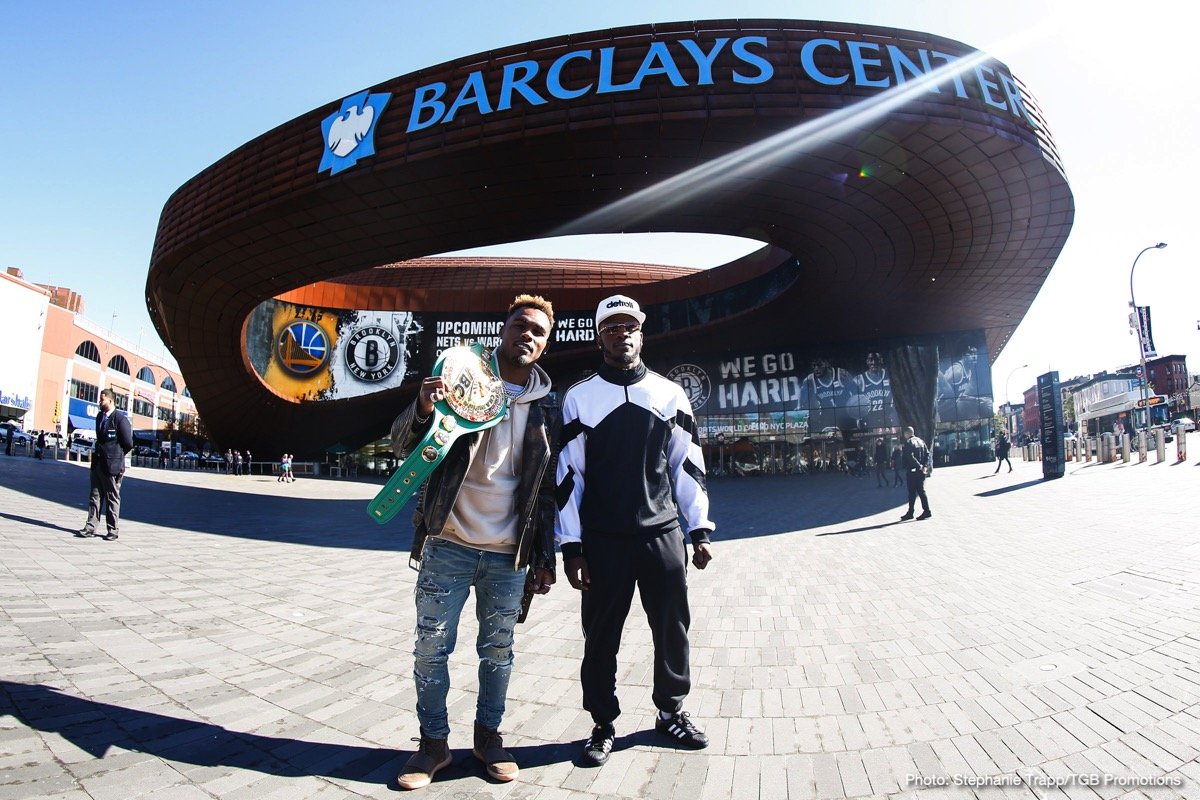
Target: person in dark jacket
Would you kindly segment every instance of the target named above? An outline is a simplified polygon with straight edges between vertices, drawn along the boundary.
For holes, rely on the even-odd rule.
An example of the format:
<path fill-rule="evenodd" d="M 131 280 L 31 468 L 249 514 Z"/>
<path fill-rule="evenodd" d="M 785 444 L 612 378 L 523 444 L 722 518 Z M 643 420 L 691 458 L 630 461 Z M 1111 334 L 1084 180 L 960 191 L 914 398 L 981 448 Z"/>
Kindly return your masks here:
<path fill-rule="evenodd" d="M 686 573 L 688 558 L 679 519 L 682 515 L 693 547 L 692 565 L 703 570 L 711 560 L 709 504 L 705 483 L 704 462 L 690 401 L 678 384 L 646 368 L 641 359 L 643 314 L 637 302 L 620 294 L 600 302 L 595 319 L 603 361 L 596 374 L 571 386 L 564 397 L 562 446 L 557 473 L 559 508 L 557 531 L 569 583 L 581 593 L 581 619 L 585 638 L 581 674 L 583 706 L 595 724 L 582 756 L 585 766 L 605 764 L 615 744 L 615 720 L 621 712 L 616 692 L 617 656 L 623 629 L 636 587 L 649 624 L 654 645 L 653 702 L 658 710 L 654 728 L 674 744 L 693 749 L 706 748 L 709 739 L 682 708 L 691 686 L 688 632 L 690 621 Z"/>
<path fill-rule="evenodd" d="M 916 436 L 913 427 L 906 427 L 902 435 L 904 440 L 901 461 L 906 473 L 908 496 L 908 508 L 906 513 L 901 517 L 901 521 L 912 520 L 914 516 L 915 502 L 919 497 L 922 507 L 922 514 L 916 519 L 924 520 L 932 517 L 924 487 L 924 483 L 931 471 L 931 455 L 929 449 L 920 437 Z"/>
<path fill-rule="evenodd" d="M 397 779 L 402 789 L 413 789 L 428 785 L 438 771 L 451 763 L 446 699 L 449 688 L 448 658 L 454 649 L 460 613 L 473 586 L 478 620 L 479 688 L 472 750 L 494 780 L 512 781 L 520 771 L 512 755 L 505 749 L 499 732 L 513 660 L 513 636 L 525 593 L 545 594 L 555 581 L 554 540 L 554 465 L 559 417 L 550 394 L 550 379 L 536 363 L 545 350 L 554 322 L 552 304 L 539 296 L 519 295 L 510 306 L 495 354 L 508 397 L 508 411 L 496 426 L 459 437 L 424 486 L 413 519 L 415 534 L 409 564 L 420 563 L 415 592 L 417 623 L 414 665 L 421 744 Z M 398 416 L 390 430 L 394 450 L 399 457 L 411 450 L 429 432 L 435 403 L 444 399 L 449 388 L 441 377 L 426 377 L 415 401 Z"/>
<path fill-rule="evenodd" d="M 1002 462 L 1008 462 L 1009 472 L 1013 470 L 1009 455 L 1011 447 L 1011 443 L 1006 433 L 1001 432 L 997 440 L 995 446 L 995 453 L 997 462 L 997 466 L 994 474 L 999 473 Z"/>
<path fill-rule="evenodd" d="M 94 536 L 103 507 L 107 529 L 104 539 L 110 541 L 118 539 L 119 517 L 121 502 L 120 489 L 125 469 L 125 456 L 133 447 L 132 427 L 128 418 L 115 407 L 115 394 L 109 387 L 100 391 L 99 401 L 101 410 L 96 417 L 96 438 L 90 464 L 90 495 L 87 521 L 77 535 L 84 537 Z"/>
<path fill-rule="evenodd" d="M 889 462 L 886 445 L 883 438 L 877 438 L 874 453 L 874 458 L 875 472 L 877 480 L 877 488 L 887 488 L 888 484 L 888 480 L 885 471 Z"/>

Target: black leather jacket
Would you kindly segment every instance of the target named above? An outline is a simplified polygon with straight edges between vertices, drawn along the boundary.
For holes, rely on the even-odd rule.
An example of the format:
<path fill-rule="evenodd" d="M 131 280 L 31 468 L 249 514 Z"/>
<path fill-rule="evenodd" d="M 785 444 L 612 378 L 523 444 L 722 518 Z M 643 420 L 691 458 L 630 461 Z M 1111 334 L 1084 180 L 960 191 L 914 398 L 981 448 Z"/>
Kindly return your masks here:
<path fill-rule="evenodd" d="M 551 395 L 531 402 L 524 437 L 520 482 L 514 504 L 518 514 L 518 543 L 514 569 L 522 569 L 528 566 L 555 571 L 554 524 L 556 509 L 554 491 L 558 435 L 561 427 L 561 414 Z M 425 539 L 440 532 L 445 525 L 483 434 L 477 432 L 459 437 L 423 487 L 417 499 L 413 519 L 415 533 L 410 556 L 410 567 L 418 568 Z M 428 432 L 431 420 L 419 425 L 417 418 L 417 403 L 415 399 L 395 420 L 391 429 L 392 447 L 397 456 L 404 457 Z"/>

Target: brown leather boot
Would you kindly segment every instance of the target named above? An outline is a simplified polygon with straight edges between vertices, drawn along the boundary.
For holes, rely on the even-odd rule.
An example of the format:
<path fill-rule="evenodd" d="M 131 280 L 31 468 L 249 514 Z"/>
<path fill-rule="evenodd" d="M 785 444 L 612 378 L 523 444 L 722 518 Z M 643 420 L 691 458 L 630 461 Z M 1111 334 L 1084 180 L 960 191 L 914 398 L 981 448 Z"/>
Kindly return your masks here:
<path fill-rule="evenodd" d="M 508 782 L 514 780 L 519 774 L 519 768 L 511 754 L 504 749 L 501 734 L 496 730 L 489 729 L 476 722 L 474 728 L 474 742 L 473 755 L 486 765 L 488 774 L 497 781 Z"/>
<path fill-rule="evenodd" d="M 429 785 L 438 771 L 452 763 L 452 757 L 447 740 L 430 738 L 422 730 L 420 739 L 412 739 L 420 743 L 417 752 L 412 755 L 397 779 L 400 788 L 408 790 L 422 788 Z"/>

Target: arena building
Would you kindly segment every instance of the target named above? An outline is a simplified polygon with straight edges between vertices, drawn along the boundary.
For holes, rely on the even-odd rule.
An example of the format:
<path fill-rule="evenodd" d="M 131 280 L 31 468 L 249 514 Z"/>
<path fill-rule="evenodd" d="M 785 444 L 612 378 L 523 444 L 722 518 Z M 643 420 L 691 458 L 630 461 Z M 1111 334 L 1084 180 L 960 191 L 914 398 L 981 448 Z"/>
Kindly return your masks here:
<path fill-rule="evenodd" d="M 561 389 L 598 363 L 590 321 L 597 300 L 619 291 L 637 297 L 647 309 L 645 360 L 689 390 L 716 471 L 793 471 L 834 463 L 908 423 L 933 436 L 942 463 L 989 459 L 993 409 L 989 366 L 1029 307 L 1066 241 L 1074 216 L 1073 199 L 1045 118 L 1032 95 L 1007 66 L 969 46 L 931 34 L 843 23 L 782 20 L 719 20 L 648 25 L 563 36 L 477 54 L 385 81 L 302 115 L 244 145 L 182 186 L 164 207 L 150 265 L 146 297 L 152 318 L 183 372 L 214 441 L 241 441 L 258 453 L 342 451 L 380 437 L 441 350 L 461 339 L 494 339 L 507 301 L 518 292 L 540 292 L 554 301 L 560 320 L 544 364 Z M 561 235 L 639 232 L 721 233 L 763 242 L 762 248 L 729 264 L 705 271 L 591 261 L 436 257 L 464 249 Z"/>

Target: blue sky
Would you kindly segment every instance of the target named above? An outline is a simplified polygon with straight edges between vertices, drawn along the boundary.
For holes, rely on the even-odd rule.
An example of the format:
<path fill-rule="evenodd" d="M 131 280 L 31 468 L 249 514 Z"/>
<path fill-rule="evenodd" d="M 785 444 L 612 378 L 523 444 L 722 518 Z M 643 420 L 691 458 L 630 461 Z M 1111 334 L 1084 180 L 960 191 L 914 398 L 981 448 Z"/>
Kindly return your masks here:
<path fill-rule="evenodd" d="M 1124 7 L 1111 16 L 1095 4 L 1018 0 L 1001 4 L 899 0 L 888 2 L 634 2 L 614 0 L 593 4 L 553 2 L 214 2 L 77 2 L 7 5 L 0 33 L 0 102 L 10 122 L 0 166 L 0 267 L 19 266 L 30 281 L 68 286 L 85 295 L 89 318 L 150 349 L 159 349 L 144 304 L 144 284 L 159 213 L 172 192 L 201 170 L 247 141 L 311 109 L 398 75 L 488 49 L 550 36 L 624 25 L 691 19 L 759 17 L 845 21 L 908 28 L 953 38 L 991 53 L 1027 84 L 1047 115 L 1075 195 L 1077 214 L 1072 237 L 1032 309 L 992 370 L 996 385 L 1023 388 L 1048 368 L 1066 377 L 1133 362 L 1138 348 L 1126 325 L 1130 263 L 1143 246 L 1166 240 L 1170 247 L 1145 254 L 1136 270 L 1137 302 L 1152 305 L 1158 352 L 1187 354 L 1192 371 L 1200 371 L 1200 317 L 1193 166 L 1199 118 L 1188 28 L 1180 24 L 1182 3 L 1150 3 Z M 664 260 L 649 246 L 640 260 Z"/>

